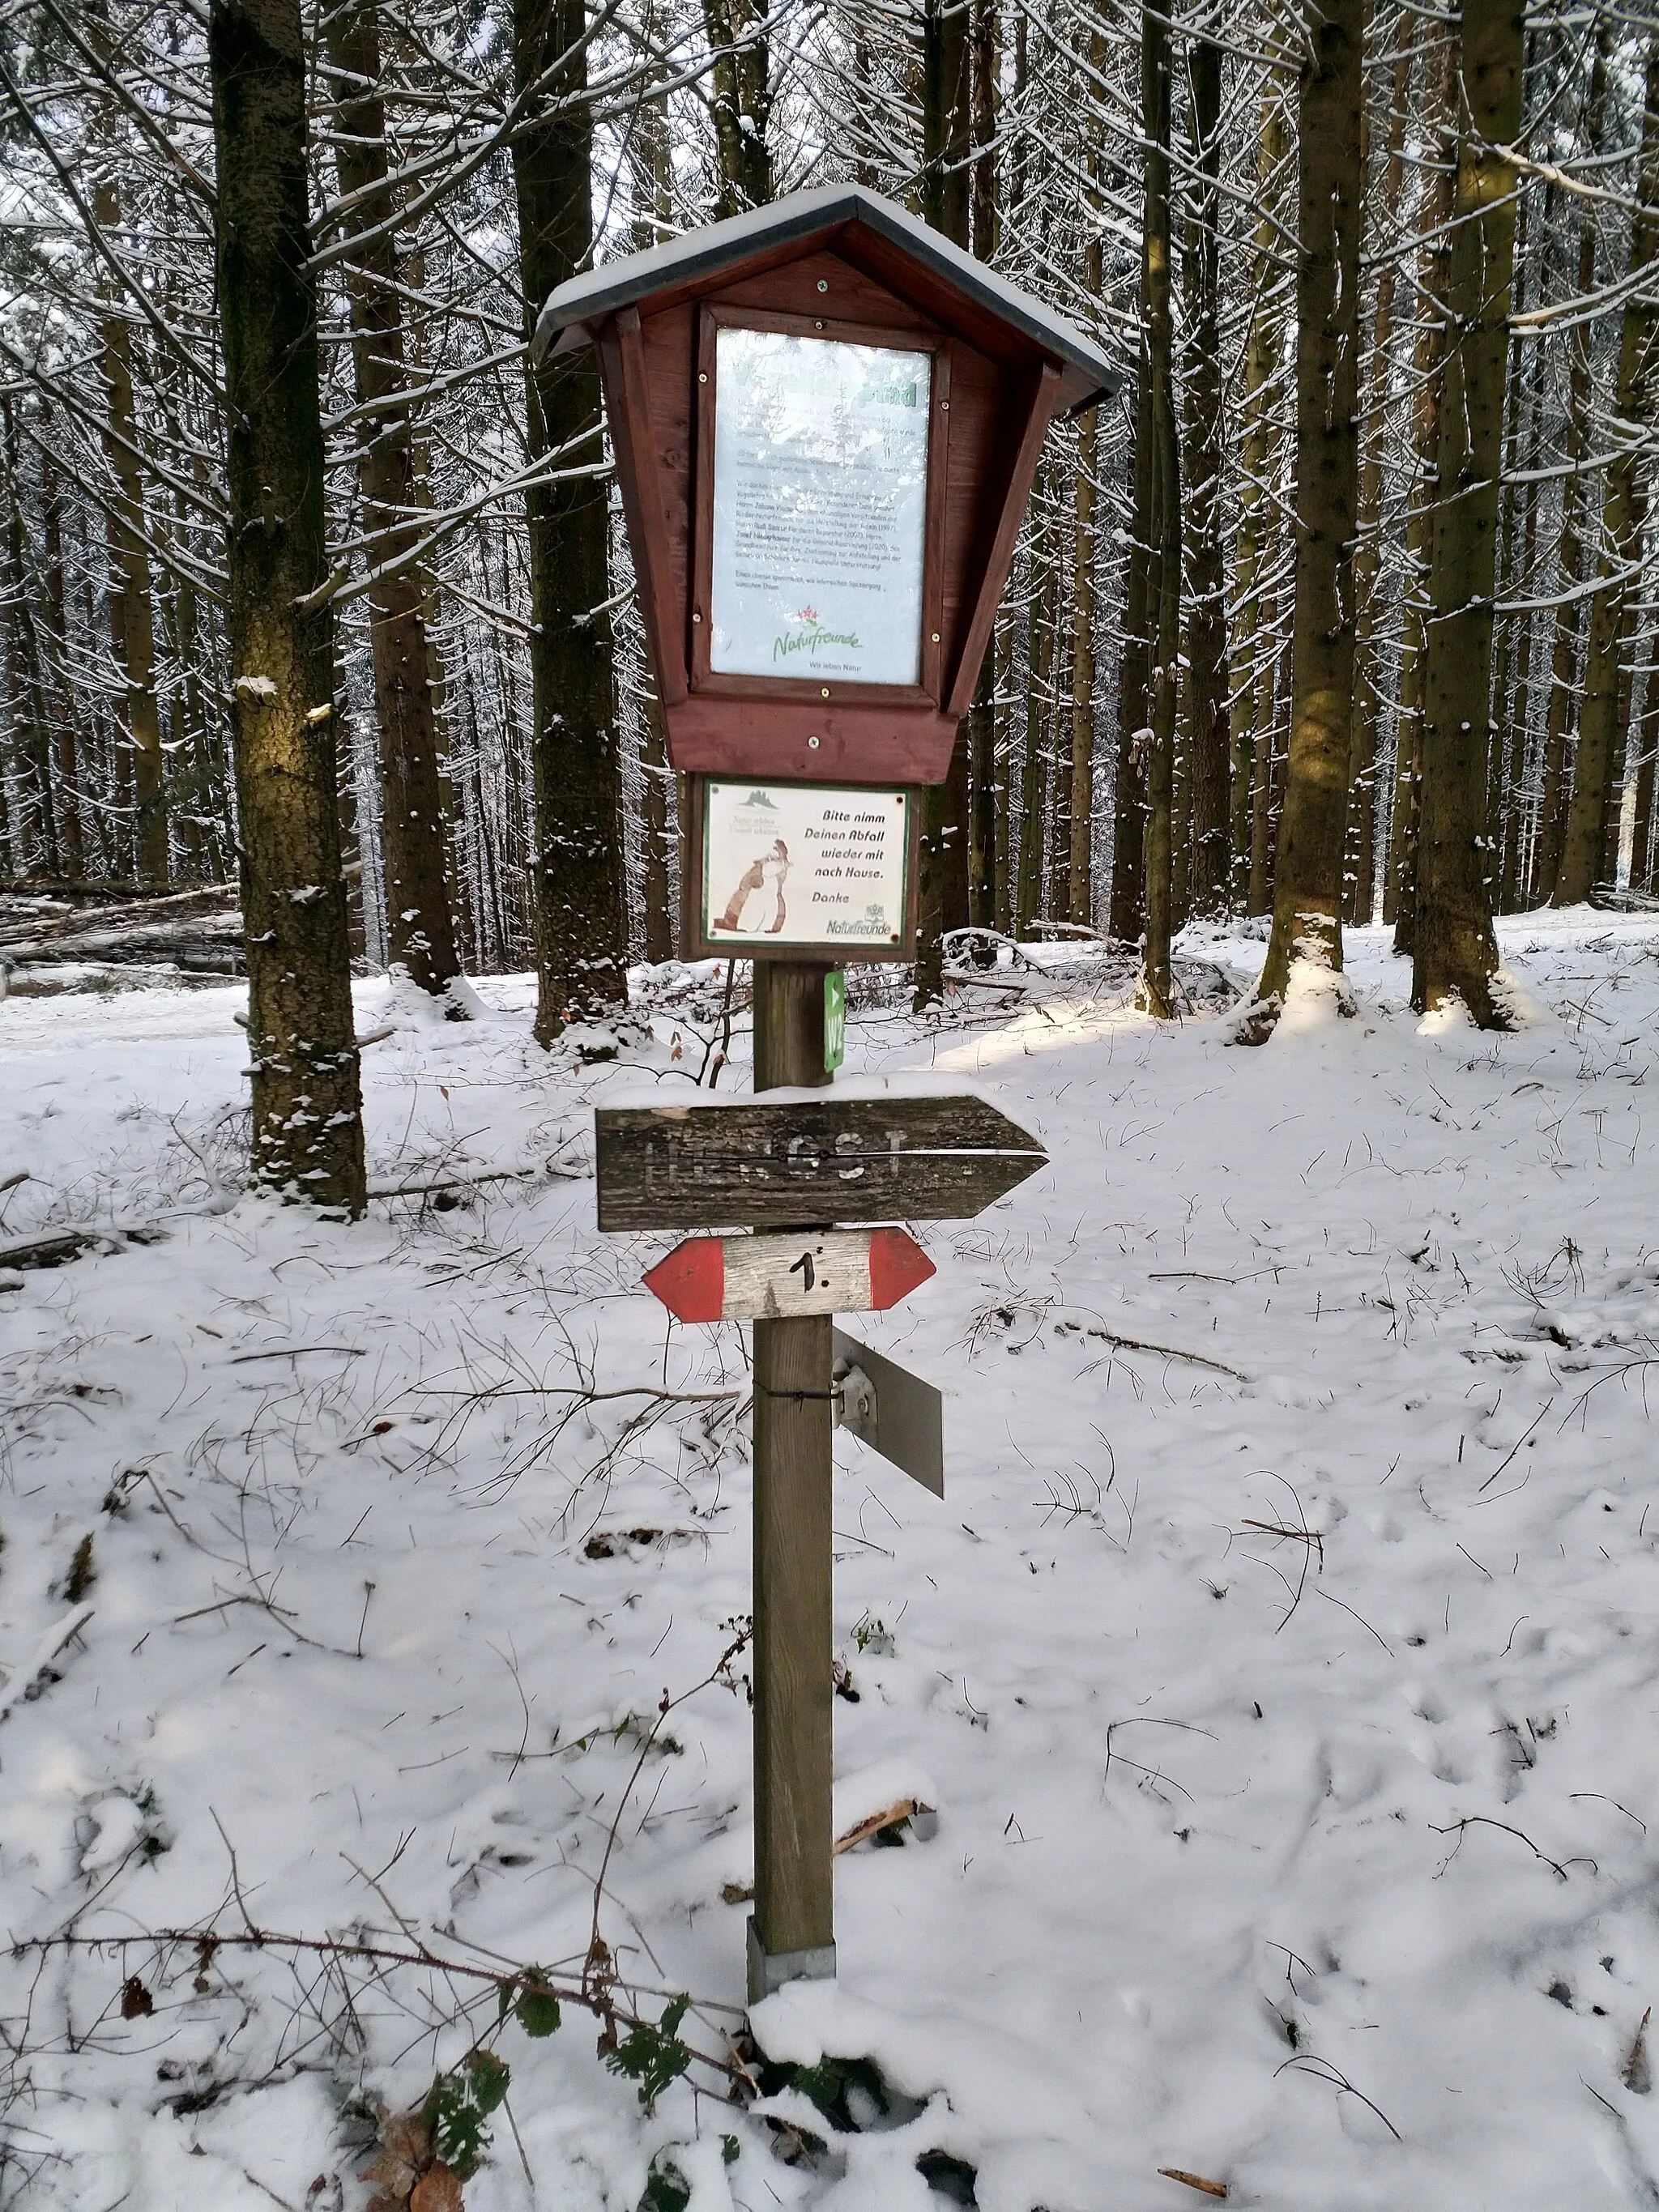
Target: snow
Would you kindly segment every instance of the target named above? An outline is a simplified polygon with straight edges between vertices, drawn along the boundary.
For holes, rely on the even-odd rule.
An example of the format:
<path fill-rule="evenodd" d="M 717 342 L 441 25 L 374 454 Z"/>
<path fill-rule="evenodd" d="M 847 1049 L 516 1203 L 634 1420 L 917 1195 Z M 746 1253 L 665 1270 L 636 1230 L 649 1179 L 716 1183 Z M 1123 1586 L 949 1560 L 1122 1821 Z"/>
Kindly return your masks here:
<path fill-rule="evenodd" d="M 1087 948 L 1032 947 L 1022 1004 L 982 992 L 932 1026 L 880 1003 L 851 1010 L 848 1071 L 869 1081 L 972 1083 L 1044 1142 L 1052 1163 L 977 1222 L 918 1227 L 939 1273 L 863 1334 L 945 1391 L 947 1494 L 941 1504 L 847 1437 L 837 1440 L 836 1640 L 860 1701 L 836 1700 L 837 1819 L 915 1795 L 938 1808 L 937 1833 L 836 1860 L 838 1983 L 786 1988 L 755 2014 L 774 2057 L 870 2057 L 911 2104 L 817 2167 L 781 2163 L 762 2118 L 679 2081 L 647 2116 L 574 2009 L 545 2041 L 505 2031 L 512 2118 L 465 2196 L 471 2212 L 635 2212 L 653 2156 L 672 2154 L 699 2212 L 893 2212 L 943 2203 L 915 2166 L 932 2149 L 972 2165 L 984 2212 L 1154 2212 L 1200 2201 L 1160 2166 L 1226 2182 L 1231 2203 L 1297 2212 L 1624 2212 L 1659 2187 L 1659 2119 L 1632 2048 L 1659 1982 L 1653 1829 L 1659 1814 L 1659 1469 L 1644 1390 L 1659 1326 L 1659 1242 L 1648 1090 L 1659 1009 L 1659 927 L 1578 909 L 1500 926 L 1514 1033 L 1418 1019 L 1382 932 L 1349 933 L 1350 1017 L 1322 981 L 1260 1050 L 1233 1044 L 1224 1008 L 1160 1031 L 1127 1003 L 1122 974 Z M 599 1910 L 603 1936 L 642 1990 L 694 1993 L 688 2035 L 716 2054 L 741 2005 L 751 1850 L 747 1654 L 649 1732 L 661 1703 L 705 1680 L 749 1604 L 744 1331 L 670 1323 L 638 1278 L 675 1239 L 596 1235 L 590 1110 L 657 1074 L 678 1100 L 718 1014 L 718 981 L 654 971 L 655 1038 L 596 1066 L 532 1044 L 527 978 L 482 980 L 471 1022 L 424 1016 L 386 985 L 358 988 L 368 1115 L 372 1184 L 422 1187 L 346 1227 L 229 1191 L 246 1048 L 238 988 L 8 1001 L 0 1010 L 0 1246 L 58 1223 L 158 1231 L 0 1289 L 0 1912 L 12 1940 L 199 1928 L 443 1934 L 453 1956 L 580 1969 L 605 1844 L 635 1764 Z M 13 2064 L 0 2192 L 53 2212 L 229 2208 L 362 2205 L 347 2098 L 407 2106 L 496 2018 L 434 1975 L 360 1984 L 355 2031 L 315 1967 L 287 1954 L 174 1948 L 9 1958 L 0 1998 Z M 1259 938 L 1189 932 L 1185 960 L 1255 983 Z M 64 1579 L 88 1532 L 95 1578 L 71 1606 Z M 155 2009 L 120 2017 L 131 1973 Z"/>

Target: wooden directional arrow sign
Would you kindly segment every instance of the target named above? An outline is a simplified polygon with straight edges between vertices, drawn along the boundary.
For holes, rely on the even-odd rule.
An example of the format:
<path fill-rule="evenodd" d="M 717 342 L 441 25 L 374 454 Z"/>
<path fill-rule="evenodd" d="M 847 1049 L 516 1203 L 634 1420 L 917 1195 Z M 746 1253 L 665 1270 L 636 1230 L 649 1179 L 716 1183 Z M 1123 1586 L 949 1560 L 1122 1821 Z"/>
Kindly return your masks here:
<path fill-rule="evenodd" d="M 1041 1145 L 985 1100 L 973 1094 L 899 1094 L 872 1098 L 799 1091 L 785 1099 L 767 1097 L 707 1104 L 596 1109 L 599 1227 L 605 1231 L 750 1226 L 757 1228 L 973 1218 L 1047 1163 Z"/>
<path fill-rule="evenodd" d="M 707 1322 L 886 1310 L 936 1272 L 933 1264 L 903 1229 L 886 1228 L 693 1238 L 683 1243 L 643 1277 L 645 1285 L 683 1322 Z"/>

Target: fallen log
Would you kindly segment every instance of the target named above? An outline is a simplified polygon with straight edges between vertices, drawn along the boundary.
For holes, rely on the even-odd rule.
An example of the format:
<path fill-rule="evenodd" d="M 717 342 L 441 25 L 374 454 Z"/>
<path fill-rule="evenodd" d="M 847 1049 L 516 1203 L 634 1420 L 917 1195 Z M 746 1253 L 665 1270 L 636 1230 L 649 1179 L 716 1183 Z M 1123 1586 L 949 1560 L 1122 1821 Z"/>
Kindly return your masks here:
<path fill-rule="evenodd" d="M 0 951 L 19 959 L 46 957 L 37 949 L 68 938 L 88 938 L 112 932 L 117 943 L 156 926 L 165 927 L 187 918 L 222 916 L 240 929 L 239 892 L 234 884 L 215 884 L 175 893 L 104 902 L 50 915 L 31 914 L 9 919 L 0 917 Z"/>

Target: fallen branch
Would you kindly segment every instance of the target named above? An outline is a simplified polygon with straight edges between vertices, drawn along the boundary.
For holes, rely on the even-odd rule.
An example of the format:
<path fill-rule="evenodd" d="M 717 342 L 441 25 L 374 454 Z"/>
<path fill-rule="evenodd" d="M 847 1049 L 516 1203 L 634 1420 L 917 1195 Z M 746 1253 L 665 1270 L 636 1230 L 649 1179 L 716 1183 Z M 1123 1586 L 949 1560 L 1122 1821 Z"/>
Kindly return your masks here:
<path fill-rule="evenodd" d="M 1582 1863 L 1589 1865 L 1593 1873 L 1598 1871 L 1597 1862 L 1587 1856 L 1575 1857 L 1564 1863 L 1556 1861 L 1542 1850 L 1518 1828 L 1489 1816 L 1467 1816 L 1449 1826 L 1429 1823 L 1436 1833 L 1456 1833 L 1460 1841 L 1447 1859 L 1447 1865 L 1460 1848 L 1463 1834 L 1469 1826 L 1476 1825 L 1490 1826 L 1512 1836 L 1524 1844 L 1540 1862 L 1550 1867 L 1558 1878 L 1565 1883 L 1569 1878 L 1567 1869 L 1571 1864 Z"/>
<path fill-rule="evenodd" d="M 538 1172 L 533 1167 L 487 1172 L 474 1176 L 459 1177 L 440 1182 L 387 1187 L 371 1187 L 366 1194 L 372 1199 L 387 1199 L 412 1195 L 422 1196 L 471 1188 L 502 1182 L 534 1179 Z"/>
<path fill-rule="evenodd" d="M 58 1232 L 0 1249 L 0 1269 L 51 1269 L 69 1263 L 88 1249 L 109 1244 L 109 1237 L 95 1232 L 71 1231 Z"/>
<path fill-rule="evenodd" d="M 9 1948 L 12 1959 L 64 1953 L 113 1954 L 124 1966 L 135 1948 L 159 1953 L 178 1948 L 192 1954 L 199 1972 L 220 1952 L 259 1952 L 291 1959 L 310 1957 L 330 1962 L 356 1962 L 383 1972 L 404 1967 L 438 1972 L 479 1989 L 501 1991 L 509 2007 L 514 1996 L 527 1984 L 552 1999 L 585 2009 L 603 2021 L 609 2033 L 618 2027 L 653 2031 L 658 2024 L 617 1999 L 620 1984 L 608 1978 L 592 1988 L 587 1981 L 560 1980 L 539 1967 L 479 1964 L 434 1948 L 410 1929 L 404 1944 L 294 1935 L 260 1927 L 244 1916 L 244 1932 L 222 1935 L 210 1924 L 99 1936 L 65 1930 L 45 1936 L 16 1939 Z M 742 2066 L 693 2048 L 692 2057 L 732 2083 L 747 2083 L 751 2078 Z M 739 2008 L 699 1999 L 695 2010 L 741 2014 Z M 629 1984 L 635 1996 L 672 1994 Z M 136 2002 L 128 2014 L 124 1997 L 124 2016 L 137 2016 L 148 2008 Z"/>
<path fill-rule="evenodd" d="M 1090 1337 L 1103 1340 L 1116 1348 L 1133 1349 L 1182 1360 L 1222 1373 L 1242 1382 L 1248 1382 L 1251 1378 L 1238 1370 L 1212 1358 L 1182 1349 L 1133 1338 L 1101 1328 L 1091 1327 L 1086 1333 Z"/>

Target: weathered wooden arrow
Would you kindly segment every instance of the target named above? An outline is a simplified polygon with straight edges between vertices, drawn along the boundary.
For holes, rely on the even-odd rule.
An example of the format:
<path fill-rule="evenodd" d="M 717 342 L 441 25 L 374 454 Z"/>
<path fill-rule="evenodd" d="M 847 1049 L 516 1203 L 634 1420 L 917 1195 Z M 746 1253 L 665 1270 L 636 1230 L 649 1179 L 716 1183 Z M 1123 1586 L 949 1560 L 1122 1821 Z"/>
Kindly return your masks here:
<path fill-rule="evenodd" d="M 830 1092 L 777 1101 L 766 1097 L 702 1106 L 674 1105 L 596 1109 L 598 1225 L 604 1231 L 749 1226 L 775 1229 L 803 1224 L 973 1218 L 1047 1164 L 1039 1143 L 985 1100 L 972 1094 L 844 1097 Z"/>
<path fill-rule="evenodd" d="M 933 1263 L 902 1228 L 886 1227 L 872 1230 L 838 1230 L 688 1239 L 643 1276 L 644 1285 L 680 1320 L 687 1322 L 769 1318 L 887 1310 L 937 1272 Z"/>

